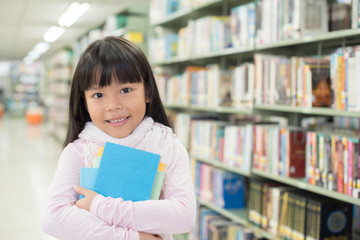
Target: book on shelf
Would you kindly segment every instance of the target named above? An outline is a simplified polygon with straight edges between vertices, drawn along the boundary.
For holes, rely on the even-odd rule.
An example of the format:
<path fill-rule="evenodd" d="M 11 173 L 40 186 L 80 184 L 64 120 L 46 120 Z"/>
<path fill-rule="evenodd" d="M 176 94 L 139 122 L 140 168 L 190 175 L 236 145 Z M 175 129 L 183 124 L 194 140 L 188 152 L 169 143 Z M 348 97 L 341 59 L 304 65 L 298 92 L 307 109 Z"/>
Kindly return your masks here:
<path fill-rule="evenodd" d="M 305 70 L 303 77 L 303 81 L 305 82 L 304 87 L 305 85 L 304 93 L 307 88 L 311 89 L 311 93 L 308 93 L 309 96 L 311 96 L 311 102 L 303 104 L 306 106 L 323 107 L 330 107 L 332 102 L 331 86 L 330 69 L 330 59 L 326 57 L 325 58 L 311 57 L 302 58 L 302 59 Z M 307 74 L 307 71 L 310 71 L 310 74 Z M 307 86 L 310 85 L 311 87 Z"/>
<path fill-rule="evenodd" d="M 269 220 L 269 224 L 268 231 L 275 236 L 278 234 L 278 231 L 280 223 L 281 204 L 281 200 L 282 198 L 284 193 L 294 189 L 293 187 L 287 186 L 275 185 L 269 189 L 270 199 L 271 199 L 270 204 L 269 210 L 272 212 L 268 214 Z"/>
<path fill-rule="evenodd" d="M 240 123 L 237 125 L 231 125 L 225 126 L 224 131 L 224 141 L 223 145 L 224 145 L 223 151 L 222 162 L 228 166 L 235 167 L 245 172 L 250 172 L 251 162 L 252 148 L 253 130 L 253 126 L 250 122 L 246 123 Z"/>
<path fill-rule="evenodd" d="M 311 0 L 299 0 L 291 1 L 292 4 L 283 4 L 285 2 L 262 0 L 257 2 L 256 19 L 257 20 L 256 39 L 256 44 L 264 44 L 275 43 L 282 40 L 293 39 L 297 39 L 304 36 L 327 32 L 328 30 L 328 8 L 326 0 L 313 1 Z"/>
<path fill-rule="evenodd" d="M 295 59 L 290 60 L 288 57 L 264 54 L 254 54 L 255 72 L 255 79 L 254 83 L 255 93 L 255 100 L 257 104 L 290 104 L 295 94 L 295 92 L 299 88 L 294 87 L 299 81 L 295 75 L 294 71 L 297 71 L 296 68 L 292 69 L 291 64 Z"/>
<path fill-rule="evenodd" d="M 360 8 L 359 1 L 357 0 L 352 0 L 351 3 L 351 27 L 354 28 L 358 28 L 360 25 Z"/>
<path fill-rule="evenodd" d="M 135 201 L 152 200 L 159 199 L 160 194 L 165 175 L 165 164 L 160 162 L 160 155 L 137 149 L 124 146 L 117 144 L 106 142 L 104 148 L 100 148 L 94 162 L 95 167 L 89 168 L 82 168 L 80 176 L 80 186 L 82 186 L 92 190 L 106 197 L 121 198 L 125 200 Z"/>
<path fill-rule="evenodd" d="M 351 239 L 352 233 L 352 223 L 353 205 L 329 199 L 308 198 L 306 208 L 306 218 L 308 221 L 306 225 L 306 237 L 310 239 L 325 239 L 329 238 L 342 239 Z"/>
<path fill-rule="evenodd" d="M 345 3 L 344 1 L 342 2 L 334 2 L 328 3 L 329 5 L 329 31 L 335 31 L 345 29 L 350 29 L 352 26 L 352 18 L 351 14 L 352 10 L 352 6 L 351 2 Z"/>
<path fill-rule="evenodd" d="M 305 159 L 306 133 L 302 130 L 297 128 L 281 127 L 274 123 L 272 124 L 253 124 L 254 131 L 253 156 L 252 167 L 278 176 L 297 178 L 305 177 Z"/>
<path fill-rule="evenodd" d="M 194 20 L 194 34 L 193 39 L 194 55 L 199 56 L 213 52 L 217 52 L 226 48 L 231 47 L 230 16 L 207 16 Z"/>
<path fill-rule="evenodd" d="M 205 214 L 201 217 L 201 221 L 200 222 L 202 226 L 201 225 L 200 232 L 200 240 L 205 240 L 210 239 L 210 237 L 212 233 L 209 228 L 209 226 L 212 221 L 219 220 L 221 219 L 222 221 L 227 219 L 225 217 L 217 213 L 207 213 L 209 214 Z"/>
<path fill-rule="evenodd" d="M 213 239 L 214 240 L 218 239 L 218 240 L 227 238 L 227 228 L 230 224 L 231 225 L 235 224 L 228 219 L 226 218 L 220 219 L 222 218 L 217 218 L 219 219 L 216 219 L 209 221 L 208 226 L 209 235 L 209 239 Z"/>
<path fill-rule="evenodd" d="M 190 58 L 192 56 L 193 48 L 193 38 L 192 38 L 194 35 L 194 21 L 193 19 L 189 19 L 186 26 L 183 27 L 179 29 L 178 34 L 178 40 L 179 38 L 178 45 L 178 56 L 176 56 L 180 59 L 186 58 Z"/>
<path fill-rule="evenodd" d="M 355 46 L 340 48 L 336 49 L 334 52 L 330 54 L 331 76 L 331 89 L 333 93 L 333 108 L 340 110 L 359 111 L 360 107 L 360 103 L 358 101 L 357 94 L 359 91 L 360 87 L 358 70 L 360 65 L 359 61 L 360 55 L 360 49 L 359 44 Z"/>
<path fill-rule="evenodd" d="M 359 183 L 359 138 L 354 136 L 338 135 L 332 128 L 331 132 L 326 132 L 310 131 L 306 133 L 307 137 L 306 148 L 306 166 L 307 164 L 306 176 L 308 183 L 322 187 L 331 191 L 334 191 L 358 198 L 359 188 L 358 181 Z"/>
<path fill-rule="evenodd" d="M 301 130 L 286 129 L 280 133 L 285 135 L 285 141 L 281 141 L 282 146 L 286 149 L 284 154 L 281 155 L 281 161 L 283 166 L 284 172 L 282 175 L 288 177 L 300 178 L 305 177 L 305 154 L 306 138 L 306 134 Z"/>
<path fill-rule="evenodd" d="M 181 93 L 180 102 L 182 104 L 189 104 L 196 103 L 196 89 L 197 83 L 196 81 L 198 76 L 197 72 L 204 72 L 206 69 L 206 67 L 188 66 L 185 71 L 182 83 L 180 90 L 181 90 L 180 95 Z"/>
<path fill-rule="evenodd" d="M 199 209 L 199 229 L 194 238 L 202 240 L 214 239 L 212 240 L 218 239 L 231 240 L 238 239 L 249 240 L 253 239 L 253 234 L 254 232 L 252 228 L 248 226 L 243 226 L 240 224 L 232 221 L 226 218 L 215 211 L 211 210 L 206 207 L 201 206 Z"/>
<path fill-rule="evenodd" d="M 327 32 L 328 30 L 328 8 L 326 0 L 319 0 L 315 1 L 309 0 L 299 1 L 300 5 L 295 14 L 299 17 L 300 21 L 300 26 L 301 34 L 306 35 L 313 35 L 318 33 Z"/>
<path fill-rule="evenodd" d="M 232 224 L 227 227 L 227 236 L 226 240 L 240 239 L 247 240 L 252 240 L 254 236 L 254 232 L 252 228 L 242 226 L 239 224 Z"/>
<path fill-rule="evenodd" d="M 255 2 L 250 2 L 250 3 L 232 8 L 230 11 L 230 28 L 232 43 L 232 47 L 238 48 L 252 46 L 254 45 L 255 37 L 255 27 L 256 29 L 255 22 Z"/>
<path fill-rule="evenodd" d="M 250 181 L 249 194 L 249 202 L 248 206 L 249 210 L 249 222 L 253 224 L 254 226 L 261 227 L 261 218 L 262 210 L 263 202 L 262 204 L 263 198 L 263 185 L 264 183 L 265 182 L 253 179 Z"/>
<path fill-rule="evenodd" d="M 347 239 L 351 239 L 352 229 L 352 205 L 347 203 L 342 202 L 324 197 L 319 197 L 297 190 L 292 191 L 285 191 L 282 195 L 279 228 L 278 233 L 281 238 L 302 239 L 325 239 L 333 237 L 337 239 L 343 239 L 344 236 Z"/>
<path fill-rule="evenodd" d="M 226 106 L 230 106 L 232 103 L 232 81 L 230 71 L 219 68 L 221 67 L 217 64 L 212 64 L 207 66 L 207 73 L 206 77 L 208 90 L 206 95 L 207 95 L 206 99 L 207 99 L 209 107 Z"/>
<path fill-rule="evenodd" d="M 274 182 L 267 182 L 262 185 L 262 191 L 263 191 L 262 195 L 263 199 L 262 198 L 261 215 L 261 228 L 265 230 L 268 230 L 270 226 L 270 221 L 272 213 L 272 203 L 271 205 L 272 201 L 271 189 L 275 187 L 279 186 L 279 184 Z"/>
<path fill-rule="evenodd" d="M 233 68 L 232 73 L 232 92 L 231 90 L 232 97 L 232 105 L 237 108 L 247 107 L 251 108 L 253 106 L 254 98 L 254 78 L 255 80 L 254 63 L 245 63 L 240 65 Z"/>
<path fill-rule="evenodd" d="M 196 175 L 198 179 L 195 180 L 195 188 L 198 195 L 202 200 L 210 202 L 217 206 L 221 208 L 228 209 L 241 209 L 245 208 L 246 204 L 246 180 L 243 176 L 222 170 L 216 169 L 209 165 L 204 163 L 199 163 L 196 167 Z"/>

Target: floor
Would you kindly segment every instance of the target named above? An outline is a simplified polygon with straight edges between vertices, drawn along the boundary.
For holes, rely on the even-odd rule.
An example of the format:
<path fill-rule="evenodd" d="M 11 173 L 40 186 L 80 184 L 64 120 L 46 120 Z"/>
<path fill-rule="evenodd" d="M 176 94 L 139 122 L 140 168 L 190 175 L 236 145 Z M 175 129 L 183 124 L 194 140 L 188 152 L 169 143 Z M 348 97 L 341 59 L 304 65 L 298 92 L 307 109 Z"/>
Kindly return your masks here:
<path fill-rule="evenodd" d="M 53 239 L 42 232 L 40 220 L 41 212 L 46 193 L 56 167 L 57 162 L 61 147 L 61 143 L 56 141 L 53 137 L 48 134 L 47 124 L 29 125 L 24 118 L 10 118 L 5 115 L 0 120 L 0 226 L 0 239 L 9 240 L 16 240 L 21 239 L 32 240 Z"/>

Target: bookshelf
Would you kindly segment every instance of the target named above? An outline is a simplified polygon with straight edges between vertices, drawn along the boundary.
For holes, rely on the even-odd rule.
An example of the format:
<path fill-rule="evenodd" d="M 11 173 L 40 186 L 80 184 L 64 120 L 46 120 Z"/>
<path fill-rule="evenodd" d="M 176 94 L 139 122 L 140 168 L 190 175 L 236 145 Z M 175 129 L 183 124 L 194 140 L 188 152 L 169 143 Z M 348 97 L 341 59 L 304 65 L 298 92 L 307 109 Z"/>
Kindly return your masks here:
<path fill-rule="evenodd" d="M 17 67 L 16 63 L 11 63 L 9 66 L 10 69 L 9 74 L 9 89 L 6 103 L 9 114 L 13 117 L 24 117 L 26 112 L 28 108 L 33 106 L 37 106 L 41 104 L 40 97 L 40 82 L 41 74 L 40 74 L 42 66 L 40 63 L 33 63 L 31 64 L 19 63 Z"/>
<path fill-rule="evenodd" d="M 48 63 L 47 68 L 47 96 L 45 96 L 47 108 L 48 108 L 49 126 L 49 130 L 53 137 L 60 142 L 62 142 L 65 140 L 66 134 L 68 114 L 68 100 L 70 92 L 70 84 L 73 70 L 72 65 L 73 53 L 71 49 L 67 48 L 58 51 L 53 55 Z"/>
<path fill-rule="evenodd" d="M 215 113 L 234 114 L 243 114 L 245 115 L 260 114 L 264 111 L 274 112 L 272 113 L 282 112 L 315 116 L 326 116 L 339 117 L 356 118 L 360 118 L 360 112 L 353 112 L 326 108 L 314 107 L 308 108 L 288 106 L 286 105 L 276 105 L 256 104 L 250 109 L 243 108 L 225 107 L 213 107 L 215 108 L 207 107 L 202 107 L 194 105 L 168 104 L 165 103 L 164 106 L 169 109 L 177 109 L 183 111 L 198 111 Z"/>
<path fill-rule="evenodd" d="M 225 46 L 214 51 L 200 52 L 196 51 L 201 45 L 192 46 L 193 50 L 185 54 L 173 52 L 169 54 L 162 54 L 168 48 L 183 44 L 180 34 L 184 27 L 188 32 L 191 25 L 198 20 L 210 16 L 229 16 L 233 8 L 255 2 L 255 8 L 260 8 L 263 1 L 208 0 L 210 1 L 179 1 L 178 11 L 159 14 L 162 18 L 150 19 L 153 29 L 162 29 L 158 37 L 167 44 L 155 44 L 149 46 L 161 54 L 151 59 L 153 65 L 156 70 L 156 78 L 160 80 L 159 84 L 164 90 L 168 80 L 164 84 L 163 79 L 169 79 L 175 76 L 180 81 L 185 81 L 186 76 L 191 75 L 186 69 L 190 66 L 200 66 L 204 67 L 217 63 L 221 69 L 228 69 L 232 66 L 254 61 L 254 55 L 286 56 L 289 60 L 292 56 L 300 57 L 317 56 L 329 56 L 340 49 L 344 50 L 348 47 L 359 45 L 360 28 L 356 26 L 352 28 L 333 31 L 325 31 L 314 34 L 305 34 L 305 30 L 293 38 L 285 37 L 272 42 L 259 42 L 256 37 L 259 32 L 258 25 L 253 43 L 237 46 Z M 169 113 L 176 115 L 176 112 L 186 113 L 197 118 L 202 114 L 209 117 L 219 116 L 219 120 L 226 121 L 230 124 L 236 124 L 236 118 L 242 117 L 261 117 L 265 120 L 272 116 L 281 116 L 287 118 L 290 126 L 300 126 L 302 119 L 313 117 L 324 117 L 328 119 L 346 118 L 360 120 L 360 108 L 350 111 L 340 109 L 334 102 L 332 107 L 317 107 L 291 103 L 285 104 L 276 102 L 270 104 L 263 100 L 256 101 L 256 82 L 255 86 L 254 95 L 254 101 L 249 105 L 242 107 L 231 105 L 208 106 L 201 104 L 193 104 L 190 96 L 190 100 L 184 103 L 183 99 L 170 101 L 165 100 L 164 104 Z M 360 206 L 360 199 L 355 197 L 351 196 L 308 183 L 306 177 L 298 179 L 275 175 L 252 167 L 250 172 L 245 172 L 214 159 L 209 159 L 193 154 L 190 147 L 190 155 L 195 161 L 207 164 L 213 167 L 245 176 L 249 179 L 260 179 L 272 181 L 290 186 L 308 193 L 323 196 L 356 206 Z M 237 223 L 251 226 L 256 234 L 269 239 L 274 239 L 278 237 L 250 224 L 246 215 L 241 216 L 229 210 L 220 208 L 211 203 L 198 198 L 199 204 L 213 210 Z M 180 132 L 188 132 L 191 138 L 190 128 L 185 124 L 177 130 Z M 167 38 L 167 34 L 174 34 L 179 33 L 176 41 Z M 181 2 L 191 2 L 195 4 L 185 8 L 181 8 Z M 157 4 L 161 3 L 165 5 L 171 1 L 154 0 Z M 333 4 L 334 1 L 318 1 L 319 4 Z M 192 91 L 192 81 L 188 90 Z M 357 138 L 358 128 L 354 132 Z M 191 119 L 186 123 L 190 125 Z M 333 85 L 331 90 L 336 90 Z M 206 84 L 199 87 L 208 86 Z M 200 90 L 199 94 L 203 94 Z"/>

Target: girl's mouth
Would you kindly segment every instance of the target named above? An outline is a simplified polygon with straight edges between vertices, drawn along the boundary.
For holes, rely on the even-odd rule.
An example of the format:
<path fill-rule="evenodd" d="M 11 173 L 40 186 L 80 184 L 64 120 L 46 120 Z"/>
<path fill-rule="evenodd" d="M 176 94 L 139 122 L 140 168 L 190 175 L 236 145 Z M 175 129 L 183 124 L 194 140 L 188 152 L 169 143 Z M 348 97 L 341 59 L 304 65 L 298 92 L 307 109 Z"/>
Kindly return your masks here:
<path fill-rule="evenodd" d="M 129 118 L 130 117 L 123 117 L 123 118 L 108 120 L 107 121 L 107 122 L 112 123 L 116 123 L 121 122 Z"/>

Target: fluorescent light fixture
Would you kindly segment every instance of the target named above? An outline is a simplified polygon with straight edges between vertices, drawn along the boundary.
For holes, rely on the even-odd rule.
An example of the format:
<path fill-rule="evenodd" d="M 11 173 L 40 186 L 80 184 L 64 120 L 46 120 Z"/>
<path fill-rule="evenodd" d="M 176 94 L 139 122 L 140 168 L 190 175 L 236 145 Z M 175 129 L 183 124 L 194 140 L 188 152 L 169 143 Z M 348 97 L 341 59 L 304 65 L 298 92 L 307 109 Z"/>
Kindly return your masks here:
<path fill-rule="evenodd" d="M 39 58 L 42 55 L 34 50 L 31 50 L 23 60 L 24 62 L 29 63 L 33 62 Z"/>
<path fill-rule="evenodd" d="M 67 9 L 59 18 L 58 20 L 58 24 L 63 27 L 68 27 L 75 23 L 85 12 L 89 9 L 90 5 L 89 3 L 83 3 L 73 2 Z"/>
<path fill-rule="evenodd" d="M 33 50 L 38 53 L 41 54 L 45 53 L 50 47 L 50 44 L 45 42 L 41 42 L 37 43 L 34 47 Z"/>
<path fill-rule="evenodd" d="M 33 50 L 29 52 L 28 55 L 30 57 L 36 60 L 37 59 L 42 55 L 37 52 Z"/>
<path fill-rule="evenodd" d="M 45 33 L 43 37 L 44 41 L 47 42 L 53 42 L 57 40 L 64 32 L 64 28 L 55 26 L 51 27 L 45 32 Z"/>

